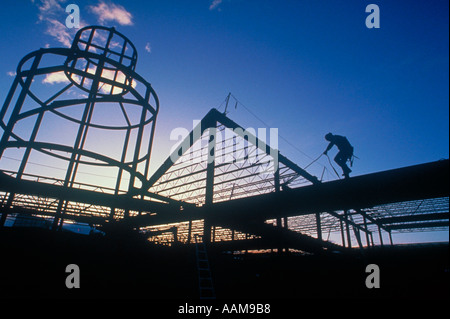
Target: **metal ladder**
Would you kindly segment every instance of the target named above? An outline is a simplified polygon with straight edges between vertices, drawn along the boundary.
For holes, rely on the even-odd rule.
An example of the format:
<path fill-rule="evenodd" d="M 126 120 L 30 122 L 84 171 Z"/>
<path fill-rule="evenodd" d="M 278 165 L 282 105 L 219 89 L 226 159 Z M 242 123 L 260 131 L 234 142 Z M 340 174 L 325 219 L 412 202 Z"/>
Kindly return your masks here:
<path fill-rule="evenodd" d="M 199 293 L 200 299 L 215 299 L 215 293 L 212 280 L 211 272 L 210 268 L 207 254 L 206 247 L 203 241 L 199 243 L 198 239 L 199 235 L 195 235 L 196 255 L 198 275 Z"/>

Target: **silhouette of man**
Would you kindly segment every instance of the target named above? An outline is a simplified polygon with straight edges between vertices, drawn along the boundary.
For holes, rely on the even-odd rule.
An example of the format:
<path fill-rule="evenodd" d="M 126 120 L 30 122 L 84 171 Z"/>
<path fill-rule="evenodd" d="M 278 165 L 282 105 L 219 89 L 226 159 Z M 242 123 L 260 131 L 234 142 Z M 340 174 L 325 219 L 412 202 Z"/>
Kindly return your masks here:
<path fill-rule="evenodd" d="M 341 167 L 343 171 L 343 175 L 345 178 L 349 178 L 349 174 L 352 170 L 347 166 L 346 162 L 352 158 L 353 154 L 353 146 L 349 142 L 346 137 L 338 135 L 334 135 L 331 133 L 325 134 L 325 139 L 330 142 L 323 154 L 326 155 L 329 150 L 335 145 L 336 145 L 339 150 L 338 154 L 335 156 L 334 161 Z"/>

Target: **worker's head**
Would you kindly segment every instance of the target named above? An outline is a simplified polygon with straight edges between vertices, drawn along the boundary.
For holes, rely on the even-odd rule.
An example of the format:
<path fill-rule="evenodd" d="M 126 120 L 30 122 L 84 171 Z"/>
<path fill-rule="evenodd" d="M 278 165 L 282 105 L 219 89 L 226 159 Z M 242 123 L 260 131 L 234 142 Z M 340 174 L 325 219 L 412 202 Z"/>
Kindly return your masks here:
<path fill-rule="evenodd" d="M 333 136 L 333 134 L 332 133 L 328 133 L 325 135 L 325 139 L 328 141 L 332 141 L 331 140 Z"/>

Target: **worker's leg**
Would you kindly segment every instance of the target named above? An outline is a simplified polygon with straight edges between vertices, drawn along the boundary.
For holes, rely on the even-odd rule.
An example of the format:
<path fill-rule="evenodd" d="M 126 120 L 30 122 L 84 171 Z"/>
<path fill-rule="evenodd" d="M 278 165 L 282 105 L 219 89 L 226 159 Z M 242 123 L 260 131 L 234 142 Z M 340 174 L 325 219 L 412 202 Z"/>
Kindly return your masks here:
<path fill-rule="evenodd" d="M 342 152 L 338 152 L 334 159 L 335 163 L 336 162 L 342 169 L 344 164 L 345 166 L 344 158 L 343 160 Z"/>
<path fill-rule="evenodd" d="M 348 155 L 341 152 L 340 153 L 339 151 L 334 160 L 337 164 L 341 167 L 343 171 L 343 175 L 347 178 L 349 177 L 349 172 L 350 174 L 351 170 L 347 165 L 346 162 L 348 158 Z"/>

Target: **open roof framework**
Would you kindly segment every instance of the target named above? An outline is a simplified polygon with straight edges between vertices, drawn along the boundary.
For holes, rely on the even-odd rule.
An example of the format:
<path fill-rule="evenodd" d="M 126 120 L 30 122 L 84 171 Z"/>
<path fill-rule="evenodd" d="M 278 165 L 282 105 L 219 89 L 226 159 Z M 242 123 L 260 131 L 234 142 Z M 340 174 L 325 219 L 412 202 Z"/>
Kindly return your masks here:
<path fill-rule="evenodd" d="M 231 249 L 278 249 L 291 248 L 312 252 L 368 245 L 383 244 L 383 234 L 388 234 L 392 243 L 391 232 L 449 231 L 449 164 L 446 160 L 324 183 L 281 154 L 277 147 L 277 129 L 245 129 L 216 109 L 212 109 L 174 150 L 164 163 L 151 176 L 149 170 L 156 117 L 159 109 L 159 100 L 151 85 L 134 71 L 138 55 L 133 44 L 113 28 L 95 26 L 80 29 L 71 48 L 55 48 L 41 49 L 25 56 L 19 64 L 16 76 L 0 112 L 0 125 L 3 131 L 0 141 L 0 164 L 14 160 L 14 168 L 0 170 L 0 227 L 4 227 L 7 219 L 29 219 L 30 223 L 60 230 L 64 223 L 85 223 L 105 229 L 133 229 L 145 234 L 149 240 L 165 244 L 194 242 L 195 238 Z M 48 96 L 49 90 L 39 90 L 51 74 L 63 81 L 55 86 L 56 91 Z M 65 137 L 70 127 L 73 137 Z M 111 116 L 113 111 L 119 114 L 118 119 Z M 27 222 L 19 222 L 15 225 L 26 226 Z M 118 146 L 118 152 L 109 152 Z M 107 180 L 98 171 L 105 172 Z"/>
<path fill-rule="evenodd" d="M 235 206 L 230 205 L 227 209 L 227 203 L 247 198 L 251 201 L 275 193 L 288 193 L 295 189 L 320 187 L 322 183 L 316 178 L 266 144 L 267 135 L 261 140 L 218 111 L 213 108 L 191 133 L 174 151 L 149 181 L 150 192 L 194 204 L 214 216 L 206 219 L 192 219 L 179 224 L 153 225 L 147 229 L 155 232 L 154 240 L 160 242 L 191 241 L 194 233 L 202 235 L 209 241 L 218 242 L 248 239 L 256 241 L 264 236 L 270 237 L 276 242 L 277 232 L 293 239 L 289 243 L 304 240 L 304 235 L 317 239 L 321 242 L 336 242 L 343 246 L 384 244 L 382 232 L 388 235 L 392 244 L 392 232 L 407 232 L 448 230 L 448 196 L 440 196 L 415 199 L 413 195 L 411 200 L 403 201 L 390 200 L 386 203 L 380 198 L 380 205 L 367 205 L 356 203 L 353 209 L 351 203 L 344 209 L 306 212 L 302 211 L 283 214 L 283 205 L 278 205 L 279 213 L 277 218 L 258 218 L 258 212 L 253 216 L 245 216 L 248 204 L 243 202 L 238 209 L 241 213 L 230 214 Z M 226 210 L 230 210 L 229 217 L 216 217 L 218 203 Z M 175 237 L 175 233 L 163 231 L 175 227 L 180 228 Z M 336 181 L 344 187 L 346 181 Z M 299 243 L 298 248 L 304 247 Z"/>
<path fill-rule="evenodd" d="M 75 188 L 67 188 L 62 180 L 34 175 L 25 175 L 19 180 L 16 173 L 3 171 L 0 177 L 0 197 L 3 213 L 38 216 L 50 220 L 55 219 L 59 201 L 66 201 L 65 220 L 70 223 L 79 222 L 102 226 L 114 221 L 145 233 L 150 241 L 166 244 L 194 242 L 194 237 L 231 249 L 290 248 L 313 252 L 325 249 L 344 249 L 350 247 L 384 244 L 383 239 L 395 232 L 448 231 L 449 220 L 448 175 L 448 160 L 388 171 L 323 183 L 272 148 L 262 139 L 255 136 L 213 108 L 202 120 L 160 167 L 140 188 L 134 188 L 131 192 L 119 194 L 91 185 L 79 185 Z M 112 219 L 110 213 L 113 206 L 116 212 Z M 12 193 L 15 197 L 8 203 Z"/>

